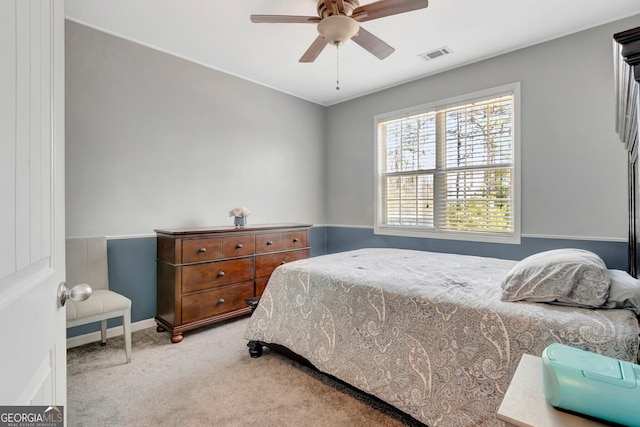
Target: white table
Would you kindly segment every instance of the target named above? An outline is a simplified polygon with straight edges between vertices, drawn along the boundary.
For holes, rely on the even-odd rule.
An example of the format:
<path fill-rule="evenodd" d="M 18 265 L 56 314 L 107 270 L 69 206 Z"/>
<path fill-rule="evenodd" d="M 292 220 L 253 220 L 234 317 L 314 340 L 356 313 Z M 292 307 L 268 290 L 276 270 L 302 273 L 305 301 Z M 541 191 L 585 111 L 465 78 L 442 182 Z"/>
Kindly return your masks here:
<path fill-rule="evenodd" d="M 506 422 L 506 426 L 531 427 L 590 427 L 607 425 L 592 420 L 560 411 L 552 407 L 546 400 L 543 392 L 542 381 L 542 363 L 540 357 L 525 354 L 521 359 L 497 413 L 497 418 Z"/>

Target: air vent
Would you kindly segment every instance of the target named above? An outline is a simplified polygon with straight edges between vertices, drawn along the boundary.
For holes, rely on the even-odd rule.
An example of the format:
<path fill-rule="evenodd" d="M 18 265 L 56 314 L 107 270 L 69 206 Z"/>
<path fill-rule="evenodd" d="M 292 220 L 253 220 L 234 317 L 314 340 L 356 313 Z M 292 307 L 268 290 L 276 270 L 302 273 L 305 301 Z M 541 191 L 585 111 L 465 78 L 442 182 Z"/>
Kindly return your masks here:
<path fill-rule="evenodd" d="M 446 46 L 435 50 L 418 55 L 421 58 L 425 61 L 427 61 L 449 54 L 453 52 Z"/>

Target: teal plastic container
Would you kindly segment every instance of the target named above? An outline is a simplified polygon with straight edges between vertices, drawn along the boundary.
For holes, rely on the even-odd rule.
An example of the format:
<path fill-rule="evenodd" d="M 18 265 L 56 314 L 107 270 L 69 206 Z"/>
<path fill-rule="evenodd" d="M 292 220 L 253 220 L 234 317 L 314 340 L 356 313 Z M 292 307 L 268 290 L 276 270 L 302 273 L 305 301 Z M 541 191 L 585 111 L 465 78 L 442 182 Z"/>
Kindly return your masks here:
<path fill-rule="evenodd" d="M 589 352 L 561 344 L 552 344 L 544 350 L 542 356 L 543 390 L 547 401 L 554 407 L 633 427 L 640 427 L 640 365 L 627 362 Z"/>

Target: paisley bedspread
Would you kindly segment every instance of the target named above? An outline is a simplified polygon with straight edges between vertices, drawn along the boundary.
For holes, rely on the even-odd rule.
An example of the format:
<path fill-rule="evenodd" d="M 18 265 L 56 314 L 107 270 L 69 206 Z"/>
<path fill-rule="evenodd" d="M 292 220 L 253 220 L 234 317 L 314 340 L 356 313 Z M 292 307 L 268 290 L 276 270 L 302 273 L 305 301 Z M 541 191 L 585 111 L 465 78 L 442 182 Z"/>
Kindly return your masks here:
<path fill-rule="evenodd" d="M 639 327 L 635 315 L 629 310 L 586 309 L 538 303 L 500 301 L 501 292 L 500 281 L 517 262 L 490 258 L 395 249 L 362 249 L 301 260 L 281 266 L 275 270 L 245 333 L 245 339 L 282 345 L 309 360 L 315 367 L 389 403 L 431 427 L 491 426 L 503 424 L 494 417 L 521 357 L 525 353 L 539 356 L 547 345 L 557 342 L 637 363 Z"/>

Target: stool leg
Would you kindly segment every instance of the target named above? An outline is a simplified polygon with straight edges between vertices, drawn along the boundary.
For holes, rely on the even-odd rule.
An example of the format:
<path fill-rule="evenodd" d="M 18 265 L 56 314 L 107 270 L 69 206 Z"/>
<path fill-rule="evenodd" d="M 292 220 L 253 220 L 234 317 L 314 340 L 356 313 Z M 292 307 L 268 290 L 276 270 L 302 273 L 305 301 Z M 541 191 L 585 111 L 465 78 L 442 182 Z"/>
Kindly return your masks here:
<path fill-rule="evenodd" d="M 125 348 L 127 363 L 131 363 L 131 318 L 130 309 L 126 309 L 128 310 L 124 310 L 123 317 L 123 331 L 125 344 Z"/>
<path fill-rule="evenodd" d="M 106 319 L 101 321 L 101 345 L 104 346 L 106 345 L 107 325 L 107 321 Z"/>

